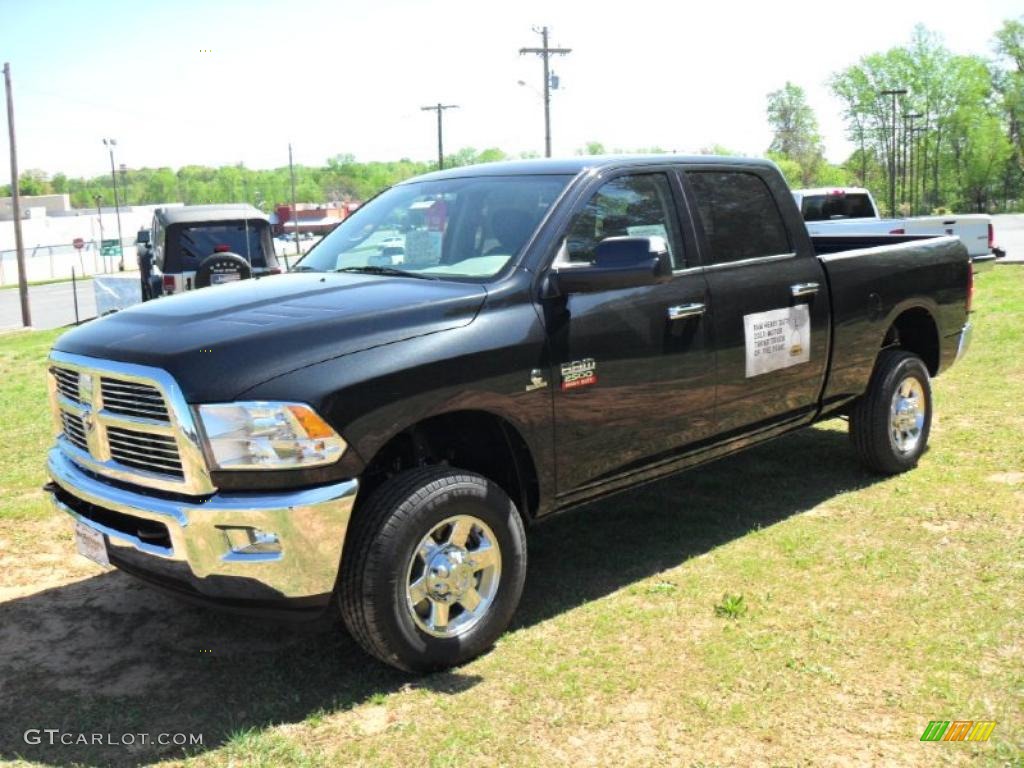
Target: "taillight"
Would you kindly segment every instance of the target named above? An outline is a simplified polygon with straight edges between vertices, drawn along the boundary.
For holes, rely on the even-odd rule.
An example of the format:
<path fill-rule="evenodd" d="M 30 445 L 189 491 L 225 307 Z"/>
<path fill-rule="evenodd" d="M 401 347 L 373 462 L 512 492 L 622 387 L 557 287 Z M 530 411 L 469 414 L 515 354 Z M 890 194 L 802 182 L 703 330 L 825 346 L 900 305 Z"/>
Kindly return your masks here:
<path fill-rule="evenodd" d="M 163 292 L 168 293 L 173 292 L 175 288 L 175 279 L 173 275 L 163 275 L 162 282 Z"/>
<path fill-rule="evenodd" d="M 972 310 L 975 283 L 974 282 L 974 275 L 973 264 L 969 261 L 967 265 L 967 289 L 966 310 L 969 314 Z"/>
<path fill-rule="evenodd" d="M 274 275 L 281 274 L 282 270 L 279 267 L 269 268 L 269 274 Z"/>
<path fill-rule="evenodd" d="M 988 224 L 988 247 L 991 251 L 995 244 L 994 237 L 994 227 L 991 221 Z"/>
<path fill-rule="evenodd" d="M 898 228 L 889 231 L 889 234 L 896 235 L 904 235 L 905 233 L 905 229 L 903 228 Z"/>

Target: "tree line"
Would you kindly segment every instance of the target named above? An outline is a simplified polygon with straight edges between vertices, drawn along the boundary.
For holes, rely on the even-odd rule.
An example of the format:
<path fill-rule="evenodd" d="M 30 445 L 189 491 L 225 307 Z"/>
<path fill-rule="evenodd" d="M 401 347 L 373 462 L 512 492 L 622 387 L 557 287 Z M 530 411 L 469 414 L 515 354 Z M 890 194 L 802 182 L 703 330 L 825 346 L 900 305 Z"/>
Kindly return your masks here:
<path fill-rule="evenodd" d="M 1024 193 L 1024 18 L 1005 21 L 993 38 L 992 57 L 953 55 L 935 34 L 918 25 L 907 44 L 867 56 L 829 78 L 830 89 L 843 102 L 847 137 L 856 149 L 842 164 L 827 164 L 817 122 L 799 86 L 790 83 L 768 96 L 768 120 L 774 135 L 767 154 L 778 162 L 791 184 L 803 186 L 859 185 L 871 189 L 879 203 L 903 215 L 929 212 L 1021 210 Z M 894 187 L 895 207 L 887 202 Z"/>
<path fill-rule="evenodd" d="M 774 136 L 764 154 L 776 162 L 792 186 L 865 186 L 886 209 L 892 182 L 896 213 L 1020 210 L 1024 204 L 1024 19 L 1007 20 L 994 35 L 991 57 L 952 54 L 937 35 L 918 25 L 907 43 L 863 58 L 827 79 L 830 89 L 842 103 L 847 137 L 856 148 L 843 163 L 828 163 L 815 114 L 806 101 L 802 87 L 789 82 L 767 96 L 766 118 Z M 128 169 L 118 173 L 118 199 L 121 204 L 248 202 L 264 210 L 291 200 L 291 175 L 289 167 L 258 170 L 239 165 L 216 167 L 195 166 Z M 297 202 L 365 200 L 390 185 L 437 168 L 437 163 L 405 159 L 388 162 L 357 162 L 352 155 L 338 154 L 319 167 L 299 165 L 294 168 Z M 86 179 L 28 169 L 19 177 L 22 195 L 67 193 L 76 208 L 114 205 L 113 183 L 109 174 Z M 503 150 L 466 148 L 445 157 L 445 167 L 512 159 Z M 578 149 L 576 154 L 604 154 L 605 146 L 595 140 Z M 717 145 L 699 150 L 708 154 L 737 154 Z M 662 153 L 657 146 L 633 151 Z M 894 102 L 885 92 L 902 91 Z M 0 194 L 10 195 L 9 187 L 1 187 Z"/>

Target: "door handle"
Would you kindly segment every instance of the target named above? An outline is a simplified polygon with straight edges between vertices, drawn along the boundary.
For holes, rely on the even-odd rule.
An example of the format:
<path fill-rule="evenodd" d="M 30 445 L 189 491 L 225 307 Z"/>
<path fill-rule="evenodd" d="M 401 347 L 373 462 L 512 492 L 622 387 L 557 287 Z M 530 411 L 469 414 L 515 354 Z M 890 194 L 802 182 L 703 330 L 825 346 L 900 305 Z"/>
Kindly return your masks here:
<path fill-rule="evenodd" d="M 672 306 L 667 309 L 667 317 L 671 321 L 703 315 L 705 311 L 705 303 L 690 303 L 688 304 Z"/>
<path fill-rule="evenodd" d="M 818 292 L 820 285 L 816 282 L 808 282 L 806 283 L 799 283 L 791 285 L 791 295 L 795 298 L 814 295 Z"/>

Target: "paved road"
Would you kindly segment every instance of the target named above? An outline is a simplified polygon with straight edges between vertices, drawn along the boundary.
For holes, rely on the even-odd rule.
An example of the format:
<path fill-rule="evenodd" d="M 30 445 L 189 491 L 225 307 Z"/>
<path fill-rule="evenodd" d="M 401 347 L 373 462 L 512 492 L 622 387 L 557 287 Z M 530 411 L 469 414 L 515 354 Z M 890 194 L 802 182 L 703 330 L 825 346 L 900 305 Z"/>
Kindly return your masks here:
<path fill-rule="evenodd" d="M 1024 264 L 1024 214 L 1005 214 L 993 216 L 993 222 L 996 244 L 1005 250 L 1007 255 L 1003 261 Z"/>
<path fill-rule="evenodd" d="M 33 327 L 37 329 L 51 329 L 74 323 L 75 319 L 74 302 L 71 282 L 29 287 L 30 307 Z M 21 314 L 18 288 L 6 288 L 0 291 L 0 330 L 7 330 L 21 327 Z M 93 286 L 91 281 L 78 281 L 77 288 L 80 319 L 94 318 L 96 312 Z"/>

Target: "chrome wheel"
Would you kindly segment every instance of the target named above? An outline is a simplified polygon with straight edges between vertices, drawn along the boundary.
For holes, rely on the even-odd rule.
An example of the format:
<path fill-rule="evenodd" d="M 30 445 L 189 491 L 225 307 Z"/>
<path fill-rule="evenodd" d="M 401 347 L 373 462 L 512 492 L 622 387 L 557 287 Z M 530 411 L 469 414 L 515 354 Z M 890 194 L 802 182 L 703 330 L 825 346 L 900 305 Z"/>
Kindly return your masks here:
<path fill-rule="evenodd" d="M 903 454 L 909 454 L 916 450 L 920 441 L 927 413 L 927 403 L 923 384 L 915 376 L 908 376 L 902 380 L 893 395 L 890 407 L 889 430 L 890 440 L 895 450 Z"/>
<path fill-rule="evenodd" d="M 484 617 L 494 601 L 501 575 L 501 553 L 494 533 L 482 520 L 469 515 L 458 515 L 446 519 L 434 527 L 419 543 L 409 563 L 406 580 L 406 602 L 412 618 L 418 627 L 432 636 L 445 638 L 457 636 L 469 630 Z"/>

